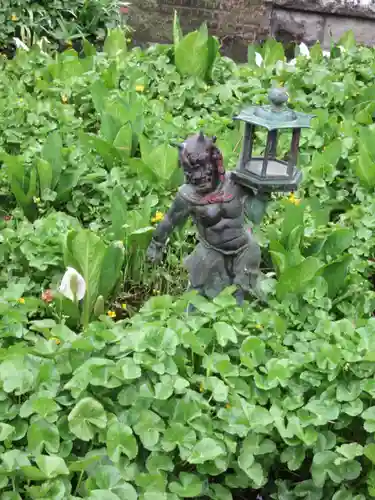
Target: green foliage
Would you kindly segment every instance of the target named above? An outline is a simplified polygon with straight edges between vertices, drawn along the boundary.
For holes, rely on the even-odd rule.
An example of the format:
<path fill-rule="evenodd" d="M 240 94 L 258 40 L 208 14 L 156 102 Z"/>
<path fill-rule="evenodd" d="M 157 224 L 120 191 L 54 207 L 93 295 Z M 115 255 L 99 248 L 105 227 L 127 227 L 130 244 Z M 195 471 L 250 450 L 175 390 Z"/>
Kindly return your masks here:
<path fill-rule="evenodd" d="M 211 303 L 190 294 L 175 300 L 168 296 L 150 299 L 131 321 L 113 323 L 109 320 L 93 322 L 79 335 L 56 321 L 27 323 L 27 317 L 39 304 L 26 296 L 24 303 L 17 302 L 24 290 L 14 287 L 1 296 L 2 327 L 6 317 L 8 334 L 1 337 L 0 375 L 3 412 L 0 436 L 3 446 L 1 470 L 3 492 L 14 490 L 23 498 L 47 498 L 51 491 L 61 492 L 61 498 L 169 498 L 232 498 L 230 490 L 238 488 L 260 488 L 267 483 L 270 474 L 277 479 L 279 499 L 287 486 L 291 498 L 308 498 L 312 491 L 318 499 L 332 498 L 351 488 L 359 498 L 367 498 L 366 481 L 371 492 L 374 455 L 372 440 L 375 418 L 372 404 L 374 367 L 368 360 L 373 356 L 374 321 L 370 319 L 357 326 L 345 319 L 329 321 L 329 311 L 321 315 L 316 323 L 309 317 L 301 328 L 297 314 L 293 320 L 272 309 L 257 311 L 249 307 L 242 310 L 235 305 L 229 289 Z M 288 478 L 288 470 L 295 474 L 310 471 L 310 478 L 294 486 Z M 183 310 L 190 299 L 198 309 L 200 315 L 187 315 Z M 216 477 L 213 485 L 205 480 L 206 476 Z M 20 334 L 9 326 L 22 325 Z"/>
<path fill-rule="evenodd" d="M 0 47 L 5 47 L 13 36 L 18 36 L 27 41 L 34 40 L 46 35 L 52 39 L 67 42 L 84 36 L 103 40 L 106 29 L 111 28 L 121 21 L 118 2 L 111 0 L 91 0 L 87 1 L 78 0 L 73 3 L 66 0 L 54 1 L 42 1 L 36 2 L 32 0 L 2 0 L 0 10 L 1 29 L 0 34 Z"/>
<path fill-rule="evenodd" d="M 176 16 L 174 24 L 174 45 L 129 50 L 121 29 L 110 31 L 102 53 L 85 41 L 83 59 L 73 50 L 50 55 L 42 43 L 8 61 L 0 60 L 0 189 L 2 217 L 0 224 L 0 444 L 0 486 L 2 498 L 173 500 L 184 498 L 232 499 L 235 490 L 257 490 L 279 500 L 310 499 L 361 500 L 375 496 L 374 447 L 374 307 L 373 275 L 375 206 L 373 189 L 374 131 L 373 117 L 375 50 L 356 46 L 350 34 L 332 48 L 330 59 L 324 56 L 318 44 L 311 49 L 309 58 L 297 54 L 295 64 L 286 64 L 282 45 L 272 40 L 259 47 L 250 47 L 248 65 L 239 65 L 217 54 L 217 44 L 204 27 L 183 37 Z M 161 219 L 182 179 L 173 143 L 200 129 L 217 136 L 229 170 L 237 161 L 243 130 L 230 118 L 246 103 L 264 104 L 269 86 L 286 85 L 293 108 L 316 114 L 311 129 L 302 132 L 300 165 L 305 177 L 301 191 L 288 199 L 273 197 L 264 225 L 254 231 L 263 248 L 268 303 L 262 310 L 255 304 L 237 308 L 230 289 L 211 302 L 189 294 L 176 299 L 162 292 L 178 292 L 187 284 L 180 262 L 196 242 L 189 226 L 172 237 L 164 264 L 155 269 L 145 263 L 144 255 L 156 221 Z M 75 304 L 56 293 L 66 266 L 73 266 L 85 279 L 87 291 L 83 304 Z M 282 158 L 288 153 L 291 137 L 280 135 L 278 153 Z M 262 154 L 266 136 L 258 131 L 253 152 Z M 188 301 L 196 307 L 198 314 L 185 314 Z M 119 312 L 132 317 L 119 322 Z"/>

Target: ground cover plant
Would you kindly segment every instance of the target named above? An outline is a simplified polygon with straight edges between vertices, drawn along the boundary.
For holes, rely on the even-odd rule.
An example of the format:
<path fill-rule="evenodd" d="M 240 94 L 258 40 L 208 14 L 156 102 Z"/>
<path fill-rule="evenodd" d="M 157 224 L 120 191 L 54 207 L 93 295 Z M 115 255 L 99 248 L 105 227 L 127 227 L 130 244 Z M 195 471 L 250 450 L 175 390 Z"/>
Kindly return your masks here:
<path fill-rule="evenodd" d="M 248 64 L 240 65 L 218 54 L 218 46 L 205 29 L 182 35 L 176 18 L 173 45 L 129 50 L 122 29 L 111 29 L 101 52 L 85 41 L 83 58 L 72 49 L 56 54 L 41 44 L 18 52 L 14 60 L 1 59 L 0 88 L 0 259 L 0 442 L 0 499 L 30 499 L 177 500 L 181 498 L 246 498 L 363 500 L 375 496 L 374 312 L 373 269 L 374 247 L 374 94 L 375 50 L 357 46 L 350 33 L 325 56 L 318 45 L 288 64 L 281 45 L 271 40 L 261 47 L 250 47 Z M 208 134 L 216 134 L 228 168 L 234 167 L 242 142 L 242 129 L 231 118 L 246 103 L 266 103 L 268 88 L 285 84 L 292 108 L 316 114 L 311 128 L 302 135 L 300 165 L 305 177 L 300 192 L 288 197 L 274 197 L 263 225 L 254 231 L 262 244 L 269 303 L 262 307 L 254 301 L 238 309 L 229 289 L 212 302 L 183 292 L 187 283 L 181 260 L 195 243 L 190 226 L 172 237 L 163 265 L 155 270 L 143 258 L 154 227 L 167 208 L 181 178 L 173 143 L 202 128 Z M 200 313 L 186 316 L 187 301 L 192 301 Z M 264 135 L 259 131 L 255 146 L 259 153 L 264 146 Z M 287 137 L 280 142 L 278 155 L 288 154 Z"/>

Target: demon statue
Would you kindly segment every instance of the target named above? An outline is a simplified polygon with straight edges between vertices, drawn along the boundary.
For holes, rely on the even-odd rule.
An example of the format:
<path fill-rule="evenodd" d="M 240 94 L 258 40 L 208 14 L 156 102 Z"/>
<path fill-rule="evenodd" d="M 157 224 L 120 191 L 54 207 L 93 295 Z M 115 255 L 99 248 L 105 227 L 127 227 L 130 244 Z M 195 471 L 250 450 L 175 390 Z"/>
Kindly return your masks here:
<path fill-rule="evenodd" d="M 190 289 L 194 289 L 207 298 L 212 298 L 230 285 L 237 285 L 236 298 L 240 305 L 248 291 L 261 298 L 259 285 L 261 253 L 260 248 L 251 233 L 245 226 L 245 214 L 256 224 L 261 221 L 268 201 L 268 196 L 248 190 L 235 183 L 230 173 L 225 173 L 222 155 L 215 143 L 217 137 L 209 138 L 202 133 L 190 137 L 183 143 L 179 145 L 179 160 L 185 175 L 186 183 L 181 186 L 171 207 L 163 220 L 157 226 L 147 252 L 148 259 L 153 262 L 159 262 L 163 254 L 163 250 L 169 236 L 175 227 L 184 223 L 190 215 L 197 228 L 200 243 L 184 262 L 189 272 Z"/>

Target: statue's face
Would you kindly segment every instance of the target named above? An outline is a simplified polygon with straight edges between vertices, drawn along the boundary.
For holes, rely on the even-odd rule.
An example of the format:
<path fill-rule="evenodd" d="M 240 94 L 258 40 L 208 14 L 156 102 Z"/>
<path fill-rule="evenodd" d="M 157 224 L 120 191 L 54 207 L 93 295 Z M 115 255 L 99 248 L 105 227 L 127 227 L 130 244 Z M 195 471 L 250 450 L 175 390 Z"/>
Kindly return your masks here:
<path fill-rule="evenodd" d="M 194 160 L 195 159 L 190 159 L 190 164 L 189 168 L 184 168 L 186 178 L 189 183 L 194 186 L 197 192 L 204 193 L 212 191 L 215 188 L 214 183 L 214 168 L 212 163 L 209 157 L 205 157 Z"/>
<path fill-rule="evenodd" d="M 186 182 L 194 186 L 197 192 L 203 194 L 212 191 L 216 188 L 217 180 L 217 169 L 212 157 L 213 145 L 212 140 L 202 135 L 198 135 L 189 138 L 183 145 L 180 155 L 180 159 L 186 178 Z"/>

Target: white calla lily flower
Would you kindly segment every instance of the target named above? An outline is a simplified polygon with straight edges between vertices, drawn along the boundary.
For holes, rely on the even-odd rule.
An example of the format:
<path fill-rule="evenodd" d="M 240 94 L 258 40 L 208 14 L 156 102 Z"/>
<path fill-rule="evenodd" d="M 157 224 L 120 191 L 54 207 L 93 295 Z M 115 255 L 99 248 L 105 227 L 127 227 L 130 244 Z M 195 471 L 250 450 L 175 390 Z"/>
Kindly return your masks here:
<path fill-rule="evenodd" d="M 255 54 L 255 60 L 256 64 L 258 67 L 262 66 L 263 62 L 263 58 L 261 54 L 257 52 Z"/>
<path fill-rule="evenodd" d="M 16 48 L 20 48 L 28 52 L 29 50 L 29 48 L 23 41 L 16 37 L 13 37 L 14 43 L 15 41 Z"/>
<path fill-rule="evenodd" d="M 299 44 L 299 54 L 308 58 L 310 57 L 310 53 L 309 49 L 306 44 L 302 42 L 303 43 Z"/>
<path fill-rule="evenodd" d="M 85 295 L 86 291 L 86 283 L 83 277 L 72 267 L 68 267 L 63 277 L 59 288 L 59 292 L 67 298 L 73 301 L 79 301 L 83 299 Z"/>

